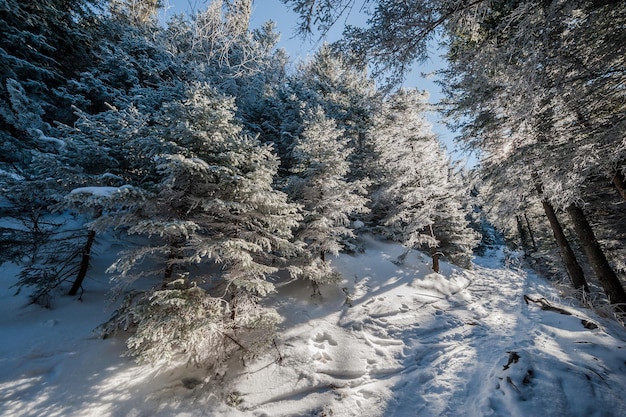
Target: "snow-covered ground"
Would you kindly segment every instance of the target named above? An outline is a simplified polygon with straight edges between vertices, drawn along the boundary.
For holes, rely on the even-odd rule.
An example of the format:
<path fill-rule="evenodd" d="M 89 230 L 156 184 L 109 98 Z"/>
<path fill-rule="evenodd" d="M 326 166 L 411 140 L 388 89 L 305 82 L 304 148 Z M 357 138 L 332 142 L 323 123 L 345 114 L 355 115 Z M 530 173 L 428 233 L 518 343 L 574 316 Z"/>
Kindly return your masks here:
<path fill-rule="evenodd" d="M 346 279 L 339 287 L 322 287 L 322 297 L 311 297 L 311 289 L 296 281 L 279 283 L 279 291 L 269 299 L 285 318 L 275 347 L 264 356 L 244 365 L 236 362 L 222 377 L 191 367 L 140 366 L 122 355 L 125 348 L 123 336 L 99 341 L 91 332 L 112 313 L 105 296 L 108 278 L 103 274 L 87 282 L 82 301 L 69 297 L 57 297 L 51 310 L 28 304 L 26 295 L 12 296 L 16 269 L 8 264 L 0 268 L 0 416 L 228 416 L 527 416 L 626 416 L 626 332 L 615 323 L 559 299 L 555 290 L 546 281 L 526 271 L 504 267 L 502 253 L 479 259 L 471 272 L 443 264 L 441 275 L 432 273 L 428 256 L 413 251 L 401 266 L 392 262 L 404 251 L 397 245 L 366 239 L 364 254 L 339 256 L 333 263 Z M 572 314 L 567 316 L 524 301 L 524 294 L 535 300 L 543 297 Z M 583 326 L 582 319 L 599 326 L 593 330 Z M 104 269 L 105 265 L 96 265 L 94 271 Z"/>

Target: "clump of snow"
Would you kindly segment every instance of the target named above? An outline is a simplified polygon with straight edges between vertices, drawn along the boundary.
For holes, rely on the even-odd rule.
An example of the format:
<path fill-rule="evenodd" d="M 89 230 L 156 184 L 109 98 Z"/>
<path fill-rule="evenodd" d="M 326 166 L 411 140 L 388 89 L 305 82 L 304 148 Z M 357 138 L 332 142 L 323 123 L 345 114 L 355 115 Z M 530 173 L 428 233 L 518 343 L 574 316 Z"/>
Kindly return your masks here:
<path fill-rule="evenodd" d="M 428 255 L 412 251 L 401 266 L 392 262 L 405 251 L 399 245 L 366 239 L 363 254 L 338 256 L 332 263 L 345 278 L 339 287 L 322 286 L 322 297 L 311 297 L 312 291 L 301 281 L 285 281 L 277 284 L 278 292 L 269 299 L 283 315 L 281 337 L 266 355 L 246 364 L 232 362 L 226 374 L 209 374 L 203 368 L 140 366 L 124 356 L 124 337 L 101 340 L 92 337 L 90 331 L 109 316 L 104 297 L 106 277 L 95 274 L 80 302 L 72 298 L 60 298 L 52 311 L 28 304 L 23 296 L 14 297 L 5 289 L 15 281 L 16 267 L 5 264 L 0 271 L 4 290 L 0 295 L 0 330 L 4 336 L 0 349 L 0 415 L 23 416 L 234 416 L 458 416 L 621 416 L 626 408 L 623 392 L 626 385 L 626 332 L 614 323 L 559 299 L 554 289 L 544 280 L 524 270 L 504 267 L 502 256 L 479 258 L 473 270 L 463 270 L 442 262 L 440 275 L 432 272 Z M 544 297 L 572 315 L 542 310 L 537 304 L 524 302 L 524 294 L 534 299 Z M 596 330 L 584 327 L 582 319 L 597 324 Z M 93 270 L 104 270 L 104 263 Z"/>
<path fill-rule="evenodd" d="M 24 180 L 24 177 L 16 173 L 7 171 L 2 169 L 0 169 L 0 176 L 6 176 L 12 179 L 18 181 L 20 181 Z"/>
<path fill-rule="evenodd" d="M 98 186 L 90 186 L 88 187 L 81 187 L 73 189 L 70 194 L 89 194 L 98 197 L 109 197 L 113 193 L 121 189 L 122 187 Z"/>
<path fill-rule="evenodd" d="M 38 135 L 38 139 L 43 142 L 45 142 L 52 143 L 56 145 L 60 148 L 64 148 L 66 145 L 65 141 L 62 140 L 58 138 L 49 136 L 45 134 L 39 129 L 33 129 L 36 134 Z"/>
<path fill-rule="evenodd" d="M 365 226 L 364 222 L 363 222 L 359 220 L 356 220 L 352 222 L 353 229 L 354 228 L 356 230 L 363 228 Z"/>
<path fill-rule="evenodd" d="M 123 181 L 123 178 L 117 175 L 110 173 L 109 174 L 108 172 L 101 175 L 100 176 L 101 179 L 108 179 L 120 181 Z"/>

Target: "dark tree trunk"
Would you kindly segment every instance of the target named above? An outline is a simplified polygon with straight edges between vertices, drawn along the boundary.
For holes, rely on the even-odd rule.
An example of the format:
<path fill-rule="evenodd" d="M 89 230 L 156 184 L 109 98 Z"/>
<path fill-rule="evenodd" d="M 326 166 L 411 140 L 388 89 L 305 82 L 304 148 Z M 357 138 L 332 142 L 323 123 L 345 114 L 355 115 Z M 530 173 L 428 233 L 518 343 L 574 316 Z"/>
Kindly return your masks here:
<path fill-rule="evenodd" d="M 538 178 L 535 178 L 535 187 L 542 201 L 542 205 L 547 218 L 560 251 L 561 257 L 574 287 L 577 290 L 582 288 L 586 292 L 590 292 L 582 269 L 578 262 L 572 249 L 565 235 L 562 227 L 558 220 L 556 213 L 552 205 L 543 198 L 543 191 L 542 186 Z"/>
<path fill-rule="evenodd" d="M 237 307 L 236 291 L 238 290 L 235 290 L 231 295 L 231 303 L 230 305 L 231 309 L 231 313 L 230 317 L 233 322 L 236 318 L 237 314 Z"/>
<path fill-rule="evenodd" d="M 527 215 L 528 214 L 524 213 L 524 216 L 528 230 L 529 235 L 533 246 L 533 250 L 536 252 L 538 250 L 534 236 L 534 234 Z"/>
<path fill-rule="evenodd" d="M 530 245 L 528 241 L 528 233 L 526 233 L 526 228 L 525 230 L 524 225 L 522 222 L 522 216 L 515 216 L 515 220 L 517 223 L 517 233 L 519 233 L 519 238 L 521 243 L 524 250 L 524 251 L 528 251 Z"/>
<path fill-rule="evenodd" d="M 614 175 L 612 181 L 615 187 L 624 200 L 626 200 L 626 182 L 621 172 L 617 171 Z"/>
<path fill-rule="evenodd" d="M 594 272 L 602 286 L 611 304 L 615 304 L 617 309 L 622 312 L 626 312 L 626 293 L 617 276 L 609 264 L 585 215 L 582 209 L 574 205 L 570 205 L 566 210 L 573 223 L 574 229 L 580 241 L 582 247 L 587 257 Z"/>
<path fill-rule="evenodd" d="M 439 273 L 440 270 L 439 259 L 441 255 L 441 252 L 437 250 L 437 247 L 433 247 L 431 250 L 432 264 L 432 268 L 434 272 Z M 430 235 L 435 240 L 435 236 L 434 231 L 432 225 L 429 225 L 429 229 Z"/>
<path fill-rule="evenodd" d="M 319 285 L 319 283 L 315 281 L 312 281 L 313 294 L 310 296 L 322 296 L 321 291 Z M 323 262 L 327 261 L 325 256 L 326 252 L 322 249 L 320 252 L 320 258 Z"/>
<path fill-rule="evenodd" d="M 78 274 L 71 288 L 68 293 L 69 296 L 73 296 L 77 294 L 83 283 L 89 268 L 90 262 L 90 256 L 92 247 L 96 236 L 96 231 L 90 230 L 87 236 L 87 240 L 83 248 L 82 253 L 81 261 Z M 95 210 L 94 219 L 97 219 L 102 216 L 102 209 L 100 208 Z"/>
<path fill-rule="evenodd" d="M 68 295 L 72 296 L 76 295 L 81 287 L 83 282 L 85 278 L 89 267 L 90 261 L 90 254 L 92 246 L 95 240 L 96 232 L 91 229 L 88 233 L 86 242 L 82 252 L 82 256 L 78 274 L 74 281 L 72 286 L 68 293 Z"/>
<path fill-rule="evenodd" d="M 562 227 L 558 220 L 555 210 L 550 203 L 546 201 L 542 201 L 543 208 L 550 224 L 554 236 L 560 251 L 561 256 L 569 276 L 575 289 L 582 289 L 586 292 L 590 292 L 582 269 L 578 262 L 572 249 L 565 235 Z"/>
<path fill-rule="evenodd" d="M 440 256 L 440 252 L 435 248 L 433 248 L 432 253 L 432 268 L 434 272 L 439 273 L 440 269 L 439 260 Z"/>
<path fill-rule="evenodd" d="M 516 216 L 516 220 L 518 231 L 518 232 L 520 236 L 521 245 L 524 251 L 527 252 L 529 251 L 530 247 L 529 237 L 522 221 L 522 217 L 518 215 Z"/>

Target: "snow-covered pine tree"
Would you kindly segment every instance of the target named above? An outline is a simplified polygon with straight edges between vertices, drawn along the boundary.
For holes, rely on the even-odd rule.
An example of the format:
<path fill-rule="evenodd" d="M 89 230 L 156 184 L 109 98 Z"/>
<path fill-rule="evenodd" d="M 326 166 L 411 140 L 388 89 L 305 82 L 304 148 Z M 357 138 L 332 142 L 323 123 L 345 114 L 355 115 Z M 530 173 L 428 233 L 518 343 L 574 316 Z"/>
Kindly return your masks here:
<path fill-rule="evenodd" d="M 401 89 L 386 100 L 381 114 L 377 119 L 376 127 L 371 132 L 378 156 L 377 169 L 373 174 L 374 188 L 372 199 L 372 224 L 379 224 L 379 233 L 400 242 L 408 248 L 430 248 L 434 255 L 442 251 L 453 260 L 465 266 L 469 264 L 473 247 L 477 244 L 476 234 L 470 229 L 467 217 L 470 211 L 469 204 L 462 205 L 463 200 L 468 201 L 469 193 L 467 186 L 463 187 L 457 173 L 452 170 L 450 161 L 443 148 L 431 130 L 431 126 L 424 116 L 427 106 L 427 94 L 414 90 Z"/>
<path fill-rule="evenodd" d="M 62 200 L 62 196 L 74 186 L 79 175 L 73 162 L 65 157 L 67 144 L 53 124 L 57 122 L 69 123 L 75 119 L 69 105 L 74 101 L 64 91 L 65 87 L 74 82 L 80 71 L 88 69 L 93 62 L 92 45 L 98 37 L 94 35 L 103 2 L 99 0 L 44 0 L 37 2 L 23 2 L 8 0 L 0 2 L 0 57 L 0 143 L 0 182 L 5 196 L 3 213 L 14 219 L 4 231 L 2 239 L 8 238 L 15 250 L 11 261 L 24 263 L 17 285 L 18 290 L 27 287 L 33 289 L 33 299 L 47 303 L 49 293 L 67 281 L 73 280 L 86 233 L 82 233 L 73 220 L 50 212 L 51 206 Z"/>
<path fill-rule="evenodd" d="M 273 113 L 277 105 L 275 95 L 276 91 L 283 85 L 287 78 L 288 57 L 284 49 L 276 49 L 279 37 L 276 31 L 276 25 L 271 21 L 252 31 L 252 36 L 246 41 L 245 52 L 240 52 L 239 55 L 246 56 L 248 61 L 245 65 L 246 71 L 237 71 L 231 79 L 230 87 L 224 91 L 235 98 L 237 107 L 237 115 L 241 119 L 245 129 L 255 135 L 259 134 L 259 138 L 263 143 L 276 142 L 276 134 L 278 130 L 273 126 L 280 125 L 271 119 L 281 120 Z"/>
<path fill-rule="evenodd" d="M 150 115 L 150 122 L 129 137 L 128 144 L 148 150 L 155 146 L 158 151 L 148 153 L 153 155 L 154 181 L 111 194 L 113 204 L 128 192 L 139 197 L 128 201 L 117 211 L 111 211 L 94 222 L 96 230 L 108 226 L 122 227 L 130 233 L 150 238 L 145 244 L 125 252 L 111 268 L 120 284 L 128 285 L 138 278 L 153 277 L 154 289 L 123 307 L 107 328 L 111 330 L 130 321 L 138 326 L 128 343 L 130 353 L 145 361 L 155 361 L 182 352 L 192 362 L 218 365 L 235 351 L 252 352 L 272 338 L 277 317 L 273 310 L 260 306 L 258 299 L 273 291 L 273 285 L 267 278 L 300 249 L 291 242 L 291 229 L 297 225 L 300 218 L 297 206 L 287 202 L 287 196 L 271 188 L 278 163 L 268 147 L 262 146 L 254 139 L 244 135 L 234 117 L 233 100 L 221 96 L 206 84 L 196 83 L 188 86 L 184 99 L 171 101 Z M 169 143 L 167 151 L 158 145 L 161 140 Z"/>
<path fill-rule="evenodd" d="M 37 262 L 32 261 L 23 268 L 17 288 L 29 287 L 34 288 L 35 299 L 48 300 L 51 291 L 62 287 L 70 295 L 76 295 L 81 288 L 89 267 L 91 252 L 96 236 L 96 230 L 88 228 L 88 223 L 101 215 L 107 200 L 101 194 L 109 191 L 109 187 L 138 182 L 140 178 L 144 181 L 150 156 L 138 149 L 128 152 L 129 148 L 123 145 L 131 132 L 140 128 L 147 118 L 130 104 L 129 89 L 139 90 L 156 103 L 168 99 L 176 90 L 163 74 L 175 66 L 175 61 L 158 42 L 158 36 L 152 37 L 147 34 L 159 35 L 160 30 L 148 22 L 144 24 L 124 17 L 118 8 L 117 12 L 98 21 L 98 33 L 102 35 L 99 52 L 93 51 L 94 65 L 90 71 L 81 73 L 79 78 L 70 80 L 55 91 L 58 96 L 84 109 L 73 108 L 76 122 L 71 124 L 57 123 L 55 130 L 41 121 L 42 110 L 38 109 L 27 111 L 29 101 L 24 98 L 23 90 L 13 88 L 13 107 L 22 104 L 14 111 L 25 130 L 34 132 L 36 150 L 31 150 L 30 156 L 38 155 L 29 166 L 29 170 L 38 169 L 37 175 L 46 179 L 48 199 L 39 210 L 40 215 L 55 219 L 56 230 L 44 244 L 39 245 Z M 157 93 L 150 94 L 154 89 L 144 87 L 159 81 L 165 86 Z M 119 104 L 124 110 L 118 111 L 105 101 Z M 56 137 L 45 135 L 41 130 L 56 132 Z M 34 225 L 37 218 L 32 213 L 28 220 Z M 58 120 L 73 120 L 61 116 Z M 35 174 L 30 173 L 30 184 Z M 48 213 L 54 208 L 58 213 Z M 95 112 L 89 115 L 84 110 Z M 30 202 L 31 214 L 34 206 Z"/>
<path fill-rule="evenodd" d="M 444 194 L 440 194 L 439 201 L 433 224 L 433 232 L 439 243 L 438 247 L 447 259 L 453 263 L 465 268 L 471 268 L 474 249 L 479 243 L 482 236 L 474 230 L 470 224 L 473 206 L 469 188 L 470 182 L 466 172 L 459 171 L 448 158 L 448 168 Z"/>
<path fill-rule="evenodd" d="M 31 289 L 32 301 L 50 306 L 50 294 L 66 282 L 74 278 L 79 252 L 78 247 L 83 237 L 74 225 L 69 225 L 67 220 L 52 213 L 50 207 L 62 200 L 64 193 L 69 189 L 76 176 L 73 168 L 63 156 L 67 148 L 65 141 L 44 132 L 57 131 L 43 120 L 44 114 L 42 102 L 28 96 L 21 83 L 10 78 L 6 84 L 9 94 L 10 109 L 5 109 L 5 120 L 11 124 L 24 140 L 19 145 L 23 148 L 12 155 L 6 155 L 9 159 L 16 158 L 8 164 L 7 170 L 0 170 L 0 179 L 4 193 L 2 200 L 4 223 L 0 245 L 12 249 L 6 252 L 13 255 L 5 259 L 22 265 L 16 286 L 18 292 L 25 288 Z"/>
<path fill-rule="evenodd" d="M 318 291 L 318 285 L 336 282 L 339 276 L 332 272 L 329 261 L 324 257 L 328 253 L 337 255 L 343 247 L 342 240 L 348 237 L 355 237 L 351 227 L 350 215 L 367 212 L 366 185 L 364 181 L 348 181 L 349 171 L 347 139 L 333 121 L 326 117 L 323 110 L 319 108 L 305 110 L 301 131 L 295 139 L 290 158 L 293 162 L 292 175 L 287 178 L 286 190 L 292 200 L 303 206 L 304 218 L 298 229 L 296 237 L 305 242 L 310 256 L 309 262 L 299 270 L 293 267 L 294 273 L 310 280 L 314 283 L 314 289 Z"/>
<path fill-rule="evenodd" d="M 350 65 L 343 55 L 327 44 L 323 44 L 310 61 L 301 64 L 291 83 L 294 94 L 301 100 L 306 102 L 310 108 L 321 106 L 327 117 L 335 121 L 337 126 L 348 140 L 347 145 L 351 151 L 349 156 L 350 168 L 349 180 L 367 180 L 374 158 L 374 145 L 367 134 L 373 125 L 374 116 L 380 110 L 381 92 L 377 90 L 373 79 L 368 76 L 366 69 L 362 66 Z"/>

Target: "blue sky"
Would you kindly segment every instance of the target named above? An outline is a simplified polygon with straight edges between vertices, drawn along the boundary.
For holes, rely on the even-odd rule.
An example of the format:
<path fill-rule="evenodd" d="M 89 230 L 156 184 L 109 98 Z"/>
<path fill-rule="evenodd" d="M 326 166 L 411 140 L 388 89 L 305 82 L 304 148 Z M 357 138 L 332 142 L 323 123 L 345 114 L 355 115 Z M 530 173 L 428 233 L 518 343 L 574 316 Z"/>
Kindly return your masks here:
<path fill-rule="evenodd" d="M 305 59 L 314 53 L 321 41 L 314 40 L 306 41 L 295 35 L 295 28 L 297 24 L 297 16 L 292 12 L 279 0 L 253 0 L 253 12 L 251 22 L 251 27 L 258 27 L 270 19 L 277 23 L 277 29 L 281 34 L 280 46 L 286 50 L 294 61 Z M 433 49 L 431 60 L 424 65 L 416 65 L 412 73 L 408 75 L 404 85 L 422 90 L 427 90 L 430 94 L 431 103 L 437 102 L 441 97 L 440 88 L 430 79 L 426 79 L 420 75 L 424 73 L 429 73 L 444 66 L 438 52 Z M 175 14 L 188 12 L 192 10 L 203 10 L 210 0 L 163 0 L 166 6 L 161 17 L 165 20 Z M 431 114 L 428 118 L 433 125 L 433 129 L 439 136 L 448 149 L 454 159 L 463 158 L 460 154 L 453 152 L 454 147 L 453 140 L 455 135 L 441 123 L 437 114 Z M 328 42 L 338 39 L 341 34 L 342 28 L 338 27 L 329 33 Z M 476 162 L 472 159 L 471 165 Z"/>
<path fill-rule="evenodd" d="M 292 58 L 297 59 L 299 58 L 304 59 L 309 55 L 313 54 L 319 44 L 316 40 L 308 42 L 295 35 L 295 29 L 297 22 L 297 16 L 292 12 L 279 0 L 253 0 L 253 13 L 251 21 L 251 27 L 258 27 L 268 20 L 272 20 L 277 23 L 278 30 L 281 34 L 281 41 L 280 46 L 286 49 Z M 201 10 L 210 2 L 207 0 L 164 0 L 165 7 L 165 11 L 160 13 L 165 14 L 165 20 L 174 14 L 185 12 L 192 10 Z M 341 27 L 331 32 L 331 40 L 338 38 L 341 34 Z"/>

